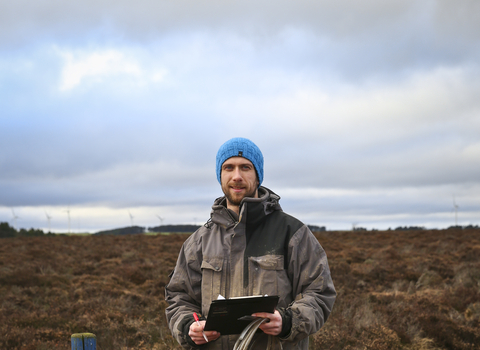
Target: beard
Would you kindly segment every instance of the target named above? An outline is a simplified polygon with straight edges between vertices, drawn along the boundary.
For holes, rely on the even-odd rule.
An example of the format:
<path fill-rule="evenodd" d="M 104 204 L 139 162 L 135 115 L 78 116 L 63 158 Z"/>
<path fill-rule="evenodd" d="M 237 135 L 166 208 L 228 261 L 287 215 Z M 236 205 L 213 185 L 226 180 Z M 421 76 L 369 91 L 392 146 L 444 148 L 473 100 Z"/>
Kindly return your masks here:
<path fill-rule="evenodd" d="M 249 193 L 245 193 L 245 195 L 235 195 L 231 193 L 229 188 L 227 187 L 228 188 L 223 188 L 223 191 L 229 203 L 235 206 L 240 206 L 241 201 L 246 197 L 254 198 L 256 194 L 257 189 L 253 188 Z"/>

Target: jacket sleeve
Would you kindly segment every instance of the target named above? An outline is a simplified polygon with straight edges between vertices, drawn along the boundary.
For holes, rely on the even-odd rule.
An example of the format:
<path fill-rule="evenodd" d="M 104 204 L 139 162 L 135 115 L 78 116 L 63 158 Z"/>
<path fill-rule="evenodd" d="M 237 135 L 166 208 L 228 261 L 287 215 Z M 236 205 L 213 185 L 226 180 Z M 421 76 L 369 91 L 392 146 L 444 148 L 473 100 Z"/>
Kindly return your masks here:
<path fill-rule="evenodd" d="M 173 336 L 183 348 L 191 349 L 193 344 L 185 332 L 186 328 L 193 322 L 193 312 L 200 314 L 201 306 L 201 277 L 202 277 L 200 264 L 202 260 L 201 253 L 201 245 L 196 242 L 196 235 L 194 234 L 185 241 L 182 247 L 178 257 L 175 269 L 168 284 L 165 288 L 165 300 L 169 305 L 166 309 L 166 317 L 171 332 Z"/>
<path fill-rule="evenodd" d="M 326 253 L 310 230 L 304 225 L 297 231 L 289 242 L 288 251 L 289 258 L 288 265 L 288 272 L 291 283 L 294 300 L 286 310 L 291 310 L 292 320 L 291 332 L 281 339 L 287 341 L 296 342 L 318 331 L 326 321 L 330 314 L 336 297 L 336 293 L 330 273 Z"/>

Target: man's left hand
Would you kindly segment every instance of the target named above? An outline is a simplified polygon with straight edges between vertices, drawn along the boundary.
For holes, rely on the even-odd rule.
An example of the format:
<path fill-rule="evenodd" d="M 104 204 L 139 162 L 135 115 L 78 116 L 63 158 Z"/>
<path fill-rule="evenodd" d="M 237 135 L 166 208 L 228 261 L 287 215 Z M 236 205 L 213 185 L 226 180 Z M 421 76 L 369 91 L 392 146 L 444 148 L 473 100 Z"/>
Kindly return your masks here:
<path fill-rule="evenodd" d="M 269 313 L 256 313 L 252 315 L 256 317 L 268 318 L 271 321 L 263 323 L 262 323 L 259 328 L 266 334 L 276 336 L 280 334 L 282 330 L 282 318 L 280 314 L 276 309 L 273 314 Z"/>

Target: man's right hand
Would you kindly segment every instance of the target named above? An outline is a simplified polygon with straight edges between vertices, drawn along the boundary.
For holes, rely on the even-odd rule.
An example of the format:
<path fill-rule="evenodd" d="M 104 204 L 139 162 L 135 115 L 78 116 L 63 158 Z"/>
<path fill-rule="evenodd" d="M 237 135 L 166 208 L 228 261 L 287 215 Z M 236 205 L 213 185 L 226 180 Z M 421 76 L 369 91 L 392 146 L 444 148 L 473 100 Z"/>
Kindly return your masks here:
<path fill-rule="evenodd" d="M 202 320 L 203 321 L 199 321 L 200 325 L 200 326 L 195 322 L 194 322 L 190 325 L 189 334 L 189 335 L 194 343 L 198 345 L 201 345 L 206 343 L 205 339 L 204 339 L 202 331 L 203 331 L 206 321 Z M 209 342 L 215 340 L 220 337 L 219 333 L 215 331 L 206 331 L 204 332 Z"/>

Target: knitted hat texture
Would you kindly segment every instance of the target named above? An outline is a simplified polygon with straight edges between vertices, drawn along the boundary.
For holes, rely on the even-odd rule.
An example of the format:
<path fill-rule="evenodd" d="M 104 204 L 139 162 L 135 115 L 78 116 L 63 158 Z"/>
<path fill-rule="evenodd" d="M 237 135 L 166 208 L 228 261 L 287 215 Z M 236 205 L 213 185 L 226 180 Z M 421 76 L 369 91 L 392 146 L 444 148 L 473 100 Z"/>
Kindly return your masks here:
<path fill-rule="evenodd" d="M 263 178 L 263 166 L 264 162 L 263 160 L 263 156 L 259 148 L 251 141 L 245 138 L 232 138 L 223 144 L 219 149 L 217 153 L 216 160 L 216 167 L 217 179 L 220 184 L 221 182 L 221 168 L 224 162 L 228 159 L 235 156 L 240 156 L 245 158 L 252 162 L 254 166 L 258 176 L 259 181 L 259 185 L 261 185 Z"/>

